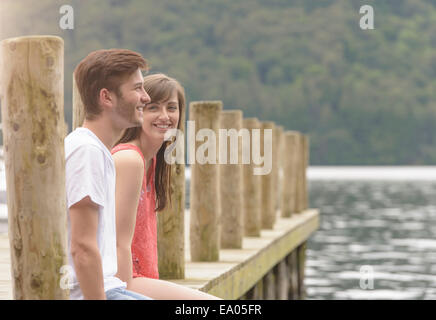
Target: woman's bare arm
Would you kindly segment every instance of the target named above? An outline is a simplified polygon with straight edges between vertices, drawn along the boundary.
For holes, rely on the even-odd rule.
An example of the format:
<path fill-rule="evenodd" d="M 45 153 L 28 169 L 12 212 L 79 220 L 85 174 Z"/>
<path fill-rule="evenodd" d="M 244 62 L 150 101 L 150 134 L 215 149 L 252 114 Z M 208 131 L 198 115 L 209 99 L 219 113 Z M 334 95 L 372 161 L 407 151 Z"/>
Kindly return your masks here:
<path fill-rule="evenodd" d="M 144 173 L 144 164 L 142 158 L 136 151 L 130 150 L 122 150 L 113 155 L 116 171 L 116 223 L 117 245 L 117 252 L 118 268 L 117 277 L 123 281 L 128 283 L 132 278 L 132 265 L 131 246 L 135 227 L 137 210 L 139 201 Z"/>

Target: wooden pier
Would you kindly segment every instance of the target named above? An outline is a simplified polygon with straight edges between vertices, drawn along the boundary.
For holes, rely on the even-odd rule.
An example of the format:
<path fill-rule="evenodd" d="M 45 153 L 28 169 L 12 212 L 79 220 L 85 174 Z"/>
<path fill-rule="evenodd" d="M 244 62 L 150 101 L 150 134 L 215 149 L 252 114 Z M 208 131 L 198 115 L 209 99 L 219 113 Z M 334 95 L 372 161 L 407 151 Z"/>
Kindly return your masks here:
<path fill-rule="evenodd" d="M 185 255 L 185 279 L 171 280 L 171 281 L 213 294 L 225 299 L 298 299 L 300 292 L 304 292 L 304 287 L 300 288 L 298 286 L 303 284 L 304 271 L 298 268 L 305 265 L 303 260 L 300 265 L 297 254 L 293 262 L 293 253 L 302 250 L 302 246 L 311 234 L 319 228 L 319 214 L 317 210 L 311 209 L 287 218 L 282 218 L 278 214 L 277 222 L 272 230 L 261 230 L 261 237 L 244 237 L 242 249 L 220 249 L 220 262 L 190 262 L 189 235 L 185 235 L 186 250 Z M 13 299 L 12 289 L 9 243 L 7 234 L 0 234 L 0 300 Z M 257 289 L 265 287 L 266 278 L 272 272 L 278 281 L 274 284 L 274 289 L 268 292 L 274 292 L 274 296 L 266 296 L 267 291 Z M 189 210 L 185 211 L 185 228 L 189 229 Z M 278 267 L 281 261 L 286 264 L 286 272 L 279 272 Z"/>
<path fill-rule="evenodd" d="M 190 186 L 190 210 L 185 210 L 185 162 L 172 164 L 171 182 L 172 204 L 158 214 L 159 273 L 161 278 L 204 291 L 225 299 L 304 299 L 304 273 L 306 242 L 319 226 L 319 212 L 315 209 L 309 209 L 306 172 L 309 161 L 309 138 L 298 131 L 287 131 L 273 122 L 243 117 L 242 110 L 225 110 L 221 101 L 198 101 L 190 103 L 190 118 L 187 128 L 188 155 L 191 173 Z M 2 56 L 15 61 L 3 65 L 1 87 L 2 107 L 8 204 L 9 234 L 0 234 L 0 299 L 67 299 L 69 294 L 60 289 L 61 267 L 66 264 L 66 219 L 64 189 L 63 139 L 66 133 L 61 100 L 53 102 L 54 97 L 61 97 L 63 88 L 57 85 L 63 77 L 63 68 L 52 62 L 63 58 L 63 41 L 59 38 L 42 36 L 5 39 L 0 47 Z M 18 126 L 13 120 L 20 114 L 34 114 L 34 90 L 40 93 L 42 111 L 25 126 Z M 82 124 L 83 108 L 77 90 L 73 90 L 73 129 Z M 28 79 L 33 86 L 16 85 L 17 79 Z M 54 143 L 59 150 L 56 154 L 47 153 Z M 177 150 L 186 150 L 184 146 L 175 149 L 177 158 L 184 159 L 184 154 L 177 156 Z M 45 64 L 30 64 L 40 58 Z M 181 114 L 183 135 L 185 114 Z M 41 131 L 50 133 L 38 138 Z M 178 140 L 173 143 L 184 143 L 184 139 Z M 26 62 L 15 60 L 21 56 Z M 20 135 L 19 143 L 13 138 Z M 31 179 L 26 178 L 29 173 L 33 174 Z M 25 142 L 28 147 L 20 148 Z"/>

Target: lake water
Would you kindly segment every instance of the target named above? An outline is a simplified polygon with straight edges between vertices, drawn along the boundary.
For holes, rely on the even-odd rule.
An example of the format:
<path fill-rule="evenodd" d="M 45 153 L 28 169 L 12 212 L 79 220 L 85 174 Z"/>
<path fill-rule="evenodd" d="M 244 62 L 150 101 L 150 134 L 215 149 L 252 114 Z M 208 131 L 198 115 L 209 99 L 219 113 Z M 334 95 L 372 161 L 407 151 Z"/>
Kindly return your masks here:
<path fill-rule="evenodd" d="M 320 208 L 321 216 L 320 229 L 312 236 L 308 242 L 306 276 L 307 299 L 436 299 L 436 171 L 434 167 L 420 168 L 379 168 L 384 170 L 365 168 L 326 168 L 314 168 L 309 174 L 310 207 Z"/>
<path fill-rule="evenodd" d="M 341 299 L 436 299 L 436 167 L 309 167 L 307 174 L 309 191 L 310 207 L 320 209 L 320 229 L 308 240 L 305 285 L 308 299 L 334 300 Z M 186 204 L 189 208 L 189 170 L 186 171 L 188 180 Z"/>
<path fill-rule="evenodd" d="M 311 167 L 308 169 L 310 206 L 320 210 L 320 228 L 308 241 L 305 284 L 308 299 L 436 299 L 436 167 Z M 0 161 L 0 232 L 6 232 L 7 209 L 5 203 L 5 180 L 3 163 Z M 189 208 L 189 167 L 187 169 L 186 204 Z"/>

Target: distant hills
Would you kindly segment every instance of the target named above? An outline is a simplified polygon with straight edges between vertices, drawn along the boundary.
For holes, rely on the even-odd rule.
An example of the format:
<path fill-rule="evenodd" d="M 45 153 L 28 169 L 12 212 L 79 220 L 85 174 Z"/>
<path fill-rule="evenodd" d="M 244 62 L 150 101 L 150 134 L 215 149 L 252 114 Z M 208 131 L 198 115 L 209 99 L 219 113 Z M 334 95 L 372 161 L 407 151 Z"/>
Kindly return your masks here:
<path fill-rule="evenodd" d="M 262 120 L 272 120 L 288 129 L 299 130 L 311 136 L 311 165 L 436 165 L 436 2 L 431 0 L 380 0 L 376 1 L 338 0 L 309 1 L 305 0 L 182 0 L 123 0 L 63 1 L 74 8 L 75 30 L 63 30 L 59 28 L 59 1 L 47 0 L 32 1 L 22 0 L 1 0 L 2 38 L 28 34 L 53 34 L 62 36 L 65 41 L 65 85 L 66 119 L 71 125 L 71 76 L 74 67 L 89 51 L 102 48 L 123 47 L 139 51 L 150 61 L 153 72 L 164 72 L 180 80 L 185 87 L 188 101 L 221 99 L 227 109 L 235 108 L 242 109 L 247 117 L 255 116 Z M 359 25 L 359 7 L 365 4 L 373 5 L 375 13 L 375 30 L 360 30 Z"/>

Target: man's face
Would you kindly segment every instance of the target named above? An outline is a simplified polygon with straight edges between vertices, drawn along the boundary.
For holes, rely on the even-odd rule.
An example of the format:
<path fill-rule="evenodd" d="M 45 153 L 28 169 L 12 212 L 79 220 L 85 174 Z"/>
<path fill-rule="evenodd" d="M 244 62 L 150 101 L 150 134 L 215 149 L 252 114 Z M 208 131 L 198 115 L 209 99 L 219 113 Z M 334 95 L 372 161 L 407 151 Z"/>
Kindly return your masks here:
<path fill-rule="evenodd" d="M 143 110 L 146 103 L 150 102 L 150 97 L 146 92 L 143 85 L 144 85 L 143 77 L 140 69 L 139 69 L 128 77 L 126 81 L 122 83 L 119 88 L 119 92 L 121 95 L 117 94 L 116 105 L 114 110 L 116 115 L 124 122 L 123 127 L 125 128 L 138 126 L 142 125 L 143 119 Z"/>

